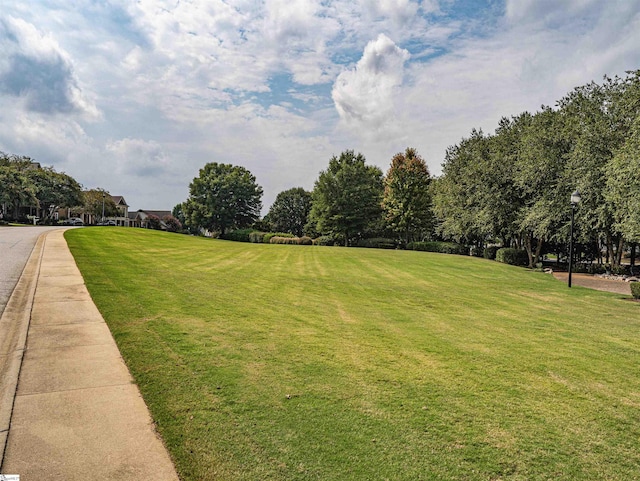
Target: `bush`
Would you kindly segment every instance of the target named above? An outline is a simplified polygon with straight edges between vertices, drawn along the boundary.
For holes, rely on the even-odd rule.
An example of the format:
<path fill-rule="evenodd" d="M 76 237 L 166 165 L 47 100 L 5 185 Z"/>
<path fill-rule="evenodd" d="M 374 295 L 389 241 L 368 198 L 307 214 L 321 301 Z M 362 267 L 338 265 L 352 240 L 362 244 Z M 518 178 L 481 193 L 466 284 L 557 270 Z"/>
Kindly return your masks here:
<path fill-rule="evenodd" d="M 270 244 L 278 244 L 301 245 L 312 245 L 313 241 L 308 237 L 301 237 L 303 238 L 293 237 L 274 236 L 270 238 Z"/>
<path fill-rule="evenodd" d="M 603 274 L 607 271 L 605 265 L 601 264 L 595 264 L 591 263 L 593 264 L 589 264 L 587 268 L 587 272 L 590 274 Z"/>
<path fill-rule="evenodd" d="M 496 254 L 500 247 L 496 246 L 487 246 L 483 251 L 483 257 L 486 259 L 495 260 L 496 258 Z"/>
<path fill-rule="evenodd" d="M 264 241 L 264 237 L 267 233 L 259 231 L 254 231 L 249 234 L 249 242 L 254 243 L 263 243 Z"/>
<path fill-rule="evenodd" d="M 178 232 L 182 230 L 182 225 L 180 221 L 175 217 L 172 215 L 165 215 L 162 220 L 165 224 L 167 232 Z"/>
<path fill-rule="evenodd" d="M 433 252 L 447 254 L 468 255 L 468 249 L 463 245 L 450 242 L 412 242 L 407 245 L 407 250 L 411 250 Z"/>
<path fill-rule="evenodd" d="M 356 244 L 357 247 L 373 248 L 386 249 L 393 249 L 397 248 L 397 244 L 394 239 L 386 238 L 370 238 L 368 239 L 360 239 Z"/>
<path fill-rule="evenodd" d="M 253 229 L 240 229 L 228 232 L 221 236 L 222 239 L 233 241 L 242 242 L 249 242 L 249 236 L 253 231 Z"/>
<path fill-rule="evenodd" d="M 631 282 L 630 284 L 631 292 L 634 298 L 636 299 L 640 299 L 640 282 Z"/>
<path fill-rule="evenodd" d="M 151 229 L 157 230 L 161 230 L 161 221 L 159 217 L 155 215 L 152 214 L 147 216 L 147 227 Z"/>
<path fill-rule="evenodd" d="M 265 233 L 263 237 L 263 242 L 266 243 L 271 243 L 271 239 L 274 237 L 294 238 L 295 237 L 293 234 L 289 233 Z"/>
<path fill-rule="evenodd" d="M 333 246 L 335 242 L 334 238 L 330 236 L 321 236 L 317 238 L 313 241 L 314 246 L 315 245 L 326 246 Z"/>
<path fill-rule="evenodd" d="M 505 263 L 511 265 L 520 266 L 524 266 L 528 265 L 529 261 L 527 251 L 513 248 L 502 248 L 497 250 L 495 260 L 499 262 Z"/>

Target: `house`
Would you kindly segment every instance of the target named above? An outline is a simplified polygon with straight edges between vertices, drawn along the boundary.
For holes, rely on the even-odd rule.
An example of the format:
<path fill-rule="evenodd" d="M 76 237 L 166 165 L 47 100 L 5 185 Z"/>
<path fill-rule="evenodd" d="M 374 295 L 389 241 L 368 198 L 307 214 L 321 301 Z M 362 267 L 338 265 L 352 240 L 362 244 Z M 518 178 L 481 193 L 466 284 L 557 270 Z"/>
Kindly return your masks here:
<path fill-rule="evenodd" d="M 114 217 L 108 217 L 107 220 L 111 220 L 115 221 L 117 226 L 129 226 L 129 214 L 128 209 L 129 207 L 125 200 L 123 196 L 111 196 L 111 197 L 115 204 L 118 211 L 118 215 Z"/>
<path fill-rule="evenodd" d="M 136 212 L 128 214 L 129 226 L 133 227 L 150 228 L 149 223 L 149 216 L 155 216 L 159 218 L 161 227 L 162 230 L 166 230 L 166 226 L 163 220 L 163 218 L 169 215 L 173 215 L 171 211 L 161 210 L 146 210 L 140 209 Z"/>
<path fill-rule="evenodd" d="M 60 208 L 54 216 L 56 220 L 61 219 L 79 218 L 82 219 L 85 225 L 94 225 L 100 223 L 102 219 L 101 213 L 97 213 L 85 212 L 84 206 L 77 206 L 72 208 Z M 129 226 L 128 208 L 129 206 L 123 196 L 110 196 L 115 204 L 118 212 L 116 216 L 105 217 L 105 221 L 113 221 L 118 226 Z"/>

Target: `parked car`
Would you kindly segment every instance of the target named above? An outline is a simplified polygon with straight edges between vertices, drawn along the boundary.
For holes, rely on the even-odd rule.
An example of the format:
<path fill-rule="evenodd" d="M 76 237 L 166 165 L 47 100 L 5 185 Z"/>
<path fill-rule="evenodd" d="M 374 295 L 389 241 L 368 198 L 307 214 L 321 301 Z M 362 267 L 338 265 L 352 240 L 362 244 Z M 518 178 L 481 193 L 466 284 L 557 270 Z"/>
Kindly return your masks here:
<path fill-rule="evenodd" d="M 65 221 L 64 224 L 66 225 L 79 226 L 83 226 L 84 224 L 83 220 L 81 218 L 73 217 L 75 218 L 70 218 Z"/>
<path fill-rule="evenodd" d="M 116 226 L 117 224 L 115 220 L 105 220 L 104 222 L 100 222 L 95 225 L 99 226 Z"/>

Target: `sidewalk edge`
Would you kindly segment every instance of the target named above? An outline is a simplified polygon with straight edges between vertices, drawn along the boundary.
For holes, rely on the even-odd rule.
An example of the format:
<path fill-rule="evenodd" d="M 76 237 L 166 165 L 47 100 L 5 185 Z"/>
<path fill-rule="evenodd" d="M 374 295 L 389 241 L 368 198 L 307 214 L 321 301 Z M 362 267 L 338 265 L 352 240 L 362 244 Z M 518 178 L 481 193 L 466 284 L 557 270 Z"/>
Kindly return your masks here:
<path fill-rule="evenodd" d="M 0 337 L 2 344 L 2 356 L 6 356 L 6 363 L 0 366 L 0 472 L 2 472 L 5 451 L 20 371 L 22 364 L 35 294 L 46 237 L 49 232 L 44 232 L 38 238 L 33 248 L 28 260 L 0 318 Z"/>

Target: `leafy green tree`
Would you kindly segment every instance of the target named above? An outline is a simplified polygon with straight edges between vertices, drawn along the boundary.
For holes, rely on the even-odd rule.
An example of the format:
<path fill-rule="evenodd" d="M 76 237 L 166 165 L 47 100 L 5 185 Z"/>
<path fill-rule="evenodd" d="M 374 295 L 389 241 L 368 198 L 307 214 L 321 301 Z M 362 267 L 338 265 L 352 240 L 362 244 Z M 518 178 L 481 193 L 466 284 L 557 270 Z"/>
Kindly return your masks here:
<path fill-rule="evenodd" d="M 8 165 L 2 165 L 0 168 L 0 204 L 11 206 L 11 215 L 13 219 L 18 219 L 20 206 L 38 206 L 38 200 L 36 194 L 36 187 L 27 174 L 14 166 Z"/>
<path fill-rule="evenodd" d="M 378 167 L 365 165 L 365 158 L 361 153 L 355 155 L 353 150 L 345 150 L 339 157 L 333 156 L 330 160 L 327 170 L 320 172 L 319 177 L 315 183 L 312 198 L 313 205 L 310 214 L 310 224 L 320 233 L 343 237 L 345 246 L 349 245 L 350 240 L 361 237 L 368 227 L 381 217 L 381 203 L 383 192 L 383 173 Z"/>
<path fill-rule="evenodd" d="M 103 189 L 98 188 L 96 189 L 92 189 L 82 192 L 82 203 L 73 209 L 87 214 L 91 214 L 95 219 L 101 220 L 104 206 L 104 217 L 114 217 L 118 215 L 118 210 L 116 205 L 109 193 Z"/>
<path fill-rule="evenodd" d="M 392 159 L 390 168 L 384 180 L 384 193 L 382 205 L 385 213 L 385 219 L 390 227 L 397 233 L 401 234 L 406 244 L 414 239 L 418 233 L 422 234 L 429 231 L 433 223 L 433 217 L 431 209 L 431 197 L 429 187 L 431 179 L 426 163 L 414 148 L 407 148 L 404 153 L 397 153 Z"/>
<path fill-rule="evenodd" d="M 237 229 L 249 227 L 259 216 L 263 191 L 261 187 L 256 183 L 256 178 L 245 168 L 228 164 L 208 163 L 200 171 L 198 177 L 194 178 L 190 186 L 190 196 L 183 206 L 186 224 L 193 228 L 202 228 L 223 233 L 231 229 Z"/>
<path fill-rule="evenodd" d="M 184 207 L 184 203 L 178 203 L 172 210 L 172 215 L 182 224 L 180 225 L 185 225 L 186 223 L 186 219 Z"/>
<path fill-rule="evenodd" d="M 604 196 L 613 208 L 614 223 L 613 227 L 615 231 L 623 236 L 627 241 L 635 243 L 640 242 L 640 116 L 638 116 L 633 125 L 629 136 L 624 145 L 614 156 L 606 167 L 607 183 Z"/>
<path fill-rule="evenodd" d="M 443 175 L 435 184 L 432 190 L 433 204 L 433 210 L 437 218 L 439 234 L 446 238 L 465 243 L 480 243 L 492 234 L 487 225 L 481 221 L 481 215 L 482 203 L 478 194 L 478 190 L 483 187 L 482 174 L 486 168 L 490 152 L 488 139 L 482 132 L 473 129 L 469 138 L 462 139 L 460 143 L 447 149 L 443 166 Z"/>
<path fill-rule="evenodd" d="M 31 169 L 26 172 L 28 177 L 34 183 L 36 194 L 43 218 L 51 218 L 56 210 L 61 207 L 70 207 L 78 205 L 82 203 L 82 192 L 80 184 L 77 181 L 67 174 L 55 172 L 52 168 L 41 168 L 37 169 Z"/>
<path fill-rule="evenodd" d="M 528 119 L 520 132 L 518 142 L 518 155 L 513 176 L 513 180 L 521 195 L 521 200 L 517 210 L 516 226 L 529 256 L 529 266 L 533 267 L 539 258 L 545 241 L 551 240 L 568 221 L 568 198 L 576 187 L 565 181 L 566 157 L 570 151 L 571 145 L 562 134 L 563 120 L 559 112 L 548 107 L 544 108 Z"/>
<path fill-rule="evenodd" d="M 307 223 L 312 203 L 312 194 L 299 187 L 280 192 L 277 196 L 268 213 L 268 220 L 274 232 L 288 232 L 294 234 L 299 237 L 303 236 L 305 226 Z"/>

